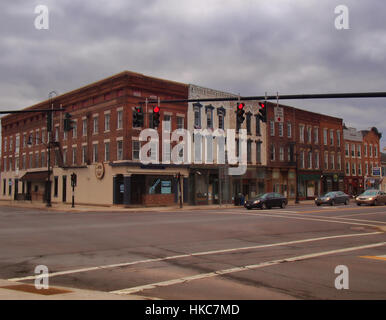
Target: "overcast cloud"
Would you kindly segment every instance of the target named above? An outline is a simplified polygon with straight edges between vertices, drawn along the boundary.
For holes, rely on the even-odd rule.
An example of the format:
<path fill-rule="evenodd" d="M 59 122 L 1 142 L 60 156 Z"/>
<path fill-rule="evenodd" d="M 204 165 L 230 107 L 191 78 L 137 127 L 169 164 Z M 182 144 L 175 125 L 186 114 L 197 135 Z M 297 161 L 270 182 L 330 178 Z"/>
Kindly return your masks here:
<path fill-rule="evenodd" d="M 0 17 L 0 110 L 20 109 L 46 99 L 51 90 L 62 93 L 126 70 L 244 95 L 281 94 L 386 91 L 386 2 L 377 0 L 360 1 L 277 0 L 260 1 L 244 0 L 197 0 L 193 1 L 177 0 L 148 0 L 136 1 L 124 0 L 104 1 L 100 0 L 22 1 L 2 1 Z M 346 124 L 363 130 L 375 125 L 383 134 L 382 147 L 386 147 L 386 99 L 281 101 L 286 104 L 343 118 Z M 37 5 L 46 5 L 49 10 L 49 30 L 38 30 L 33 26 L 36 15 L 33 11 Z M 349 8 L 349 30 L 339 30 L 335 28 L 335 7 L 342 4 Z"/>

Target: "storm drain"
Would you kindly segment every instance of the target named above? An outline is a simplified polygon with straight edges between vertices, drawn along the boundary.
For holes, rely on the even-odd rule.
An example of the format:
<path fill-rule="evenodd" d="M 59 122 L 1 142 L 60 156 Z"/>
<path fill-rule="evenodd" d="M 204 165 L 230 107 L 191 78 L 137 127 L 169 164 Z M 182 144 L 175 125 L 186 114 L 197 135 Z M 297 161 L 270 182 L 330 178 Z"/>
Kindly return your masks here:
<path fill-rule="evenodd" d="M 43 295 L 51 295 L 69 293 L 72 291 L 62 289 L 54 288 L 42 289 L 38 289 L 33 285 L 23 284 L 19 284 L 21 285 L 12 285 L 4 286 L 0 287 L 2 289 L 6 289 L 19 291 Z"/>

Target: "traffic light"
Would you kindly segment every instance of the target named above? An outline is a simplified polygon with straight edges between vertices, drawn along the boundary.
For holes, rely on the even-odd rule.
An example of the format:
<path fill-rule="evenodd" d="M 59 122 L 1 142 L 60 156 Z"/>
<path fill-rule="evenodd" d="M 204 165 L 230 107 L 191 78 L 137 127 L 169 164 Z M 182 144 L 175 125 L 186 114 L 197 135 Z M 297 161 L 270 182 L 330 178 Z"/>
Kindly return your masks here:
<path fill-rule="evenodd" d="M 73 128 L 72 124 L 76 121 L 71 120 L 72 116 L 70 113 L 66 113 L 65 115 L 64 122 L 64 131 L 69 131 L 73 129 Z"/>
<path fill-rule="evenodd" d="M 159 121 L 160 115 L 160 108 L 158 105 L 153 108 L 153 128 L 157 128 L 159 126 L 160 120 Z"/>
<path fill-rule="evenodd" d="M 245 119 L 244 115 L 245 111 L 244 110 L 245 104 L 243 103 L 238 103 L 237 108 L 237 122 L 240 126 L 243 123 Z"/>
<path fill-rule="evenodd" d="M 77 175 L 74 173 L 72 173 L 71 176 L 71 186 L 74 187 L 77 185 Z"/>
<path fill-rule="evenodd" d="M 267 121 L 267 109 L 266 107 L 267 105 L 265 100 L 264 102 L 260 102 L 258 103 L 260 107 L 259 112 L 259 117 L 262 121 L 262 122 L 266 123 Z"/>
<path fill-rule="evenodd" d="M 143 111 L 141 106 L 136 106 L 134 110 L 133 117 L 133 127 L 143 127 L 143 120 L 144 116 L 143 115 Z"/>

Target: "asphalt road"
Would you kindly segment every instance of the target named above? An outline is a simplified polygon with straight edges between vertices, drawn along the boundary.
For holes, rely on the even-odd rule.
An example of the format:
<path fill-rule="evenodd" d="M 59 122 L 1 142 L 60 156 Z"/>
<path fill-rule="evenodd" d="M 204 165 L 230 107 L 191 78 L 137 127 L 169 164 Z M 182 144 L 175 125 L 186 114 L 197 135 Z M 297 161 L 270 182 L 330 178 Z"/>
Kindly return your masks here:
<path fill-rule="evenodd" d="M 386 206 L 368 207 L 350 206 L 320 207 L 306 205 L 290 206 L 284 209 L 258 210 L 246 210 L 242 208 L 164 212 L 89 212 L 75 213 L 43 211 L 10 207 L 0 207 L 0 279 L 9 279 L 20 282 L 33 283 L 35 266 L 46 265 L 50 272 L 50 285 L 96 290 L 121 294 L 132 294 L 163 299 L 318 299 L 386 299 Z M 342 265 L 348 268 L 347 289 L 339 289 L 335 287 L 336 278 L 344 274 L 335 273 L 335 268 Z"/>

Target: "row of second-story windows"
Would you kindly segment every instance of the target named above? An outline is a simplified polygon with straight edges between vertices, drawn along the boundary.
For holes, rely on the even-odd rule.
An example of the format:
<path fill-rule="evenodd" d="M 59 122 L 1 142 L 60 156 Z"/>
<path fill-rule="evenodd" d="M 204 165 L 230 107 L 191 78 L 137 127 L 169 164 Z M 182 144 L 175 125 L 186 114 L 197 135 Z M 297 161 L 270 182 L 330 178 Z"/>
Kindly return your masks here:
<path fill-rule="evenodd" d="M 345 155 L 346 157 L 357 158 L 361 158 L 362 154 L 362 146 L 361 144 L 347 143 L 345 145 Z M 377 158 L 378 158 L 378 147 L 379 146 L 370 144 L 371 145 L 364 144 L 363 147 L 363 151 L 364 157 Z"/>
<path fill-rule="evenodd" d="M 345 168 L 345 172 L 346 176 L 362 176 L 363 173 L 366 176 L 371 176 L 373 171 L 373 168 L 378 167 L 378 163 L 369 162 L 371 163 L 365 162 L 364 169 L 364 173 L 362 170 L 362 164 L 361 162 L 355 163 L 357 162 L 352 162 L 346 161 Z"/>
<path fill-rule="evenodd" d="M 302 143 L 315 144 L 319 144 L 319 127 L 307 126 L 301 123 L 298 128 L 299 128 L 299 142 Z M 292 138 L 293 130 L 293 126 L 291 122 L 278 122 L 276 125 L 275 121 L 271 120 L 269 129 L 270 131 L 270 136 L 276 136 L 283 137 Z M 339 146 L 341 145 L 341 132 L 338 130 L 329 129 L 325 128 L 323 130 L 323 145 L 329 145 L 334 146 L 336 140 L 336 145 Z M 276 131 L 276 127 L 277 125 L 277 133 Z"/>

